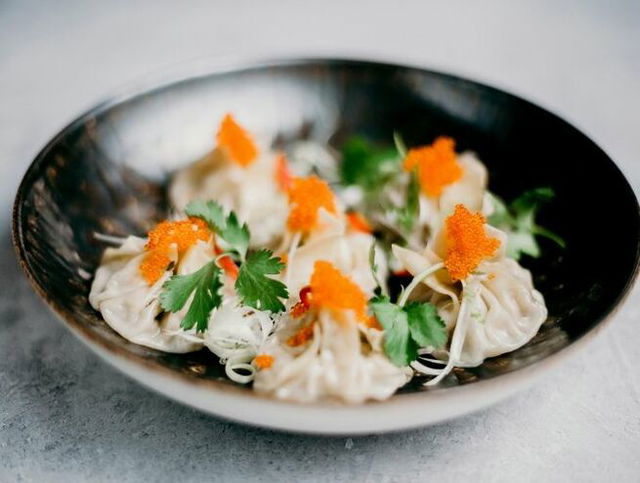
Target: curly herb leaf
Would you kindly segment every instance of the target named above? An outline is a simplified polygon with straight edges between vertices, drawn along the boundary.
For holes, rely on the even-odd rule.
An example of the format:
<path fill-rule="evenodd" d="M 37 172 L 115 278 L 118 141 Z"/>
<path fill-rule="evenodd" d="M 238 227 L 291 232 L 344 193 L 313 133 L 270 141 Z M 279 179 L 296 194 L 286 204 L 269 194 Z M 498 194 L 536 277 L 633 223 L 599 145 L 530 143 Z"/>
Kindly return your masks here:
<path fill-rule="evenodd" d="M 362 137 L 354 136 L 345 142 L 342 148 L 342 161 L 340 165 L 341 182 L 346 185 L 357 185 L 369 192 L 374 191 L 385 184 L 391 175 L 397 171 L 399 160 L 395 149 L 378 149 Z"/>
<path fill-rule="evenodd" d="M 195 326 L 198 332 L 206 331 L 208 324 L 209 316 L 212 310 L 221 305 L 222 297 L 219 292 L 222 285 L 220 278 L 220 270 L 213 260 L 195 272 L 187 275 L 175 275 L 165 282 L 160 297 L 160 304 L 165 311 L 178 312 L 183 308 L 192 294 L 194 295 L 186 315 L 181 324 L 182 329 L 189 330 Z"/>
<path fill-rule="evenodd" d="M 444 323 L 437 313 L 436 307 L 429 303 L 423 303 L 413 302 L 403 307 L 390 302 L 389 296 L 377 296 L 370 301 L 371 309 L 384 330 L 384 349 L 391 362 L 398 366 L 405 366 L 418 358 L 418 348 L 423 347 L 441 348 L 447 342 L 447 334 Z"/>
<path fill-rule="evenodd" d="M 284 311 L 285 307 L 280 299 L 288 299 L 288 290 L 284 283 L 267 276 L 277 274 L 284 268 L 284 264 L 268 250 L 264 249 L 250 254 L 240 268 L 235 288 L 243 303 L 259 310 L 268 310 L 274 312 Z"/>
<path fill-rule="evenodd" d="M 418 346 L 410 335 L 408 316 L 398 305 L 391 303 L 388 297 L 384 296 L 380 296 L 370 300 L 370 306 L 376 318 L 384 329 L 384 348 L 385 352 L 393 364 L 400 367 L 405 366 L 417 358 L 417 354 Z"/>
<path fill-rule="evenodd" d="M 428 303 L 411 302 L 404 307 L 404 311 L 408 314 L 409 327 L 412 339 L 421 347 L 431 347 L 438 348 L 442 347 L 446 344 L 448 337 L 444 322 L 438 314 L 435 305 Z"/>
<path fill-rule="evenodd" d="M 565 241 L 553 232 L 536 224 L 535 217 L 539 209 L 546 203 L 550 202 L 556 196 L 552 188 L 535 188 L 524 193 L 507 206 L 504 201 L 494 194 L 490 194 L 495 212 L 488 219 L 489 224 L 506 232 L 508 236 L 507 255 L 517 261 L 523 253 L 536 258 L 541 254 L 540 249 L 535 237 L 540 236 L 548 238 L 564 249 Z"/>
<path fill-rule="evenodd" d="M 210 229 L 216 233 L 221 240 L 222 248 L 226 251 L 236 252 L 243 261 L 245 259 L 249 245 L 250 233 L 247 224 L 240 224 L 234 212 L 230 212 L 229 215 L 225 215 L 225 211 L 219 203 L 212 200 L 207 201 L 197 200 L 189 203 L 185 209 L 186 215 L 200 218 L 208 224 Z"/>

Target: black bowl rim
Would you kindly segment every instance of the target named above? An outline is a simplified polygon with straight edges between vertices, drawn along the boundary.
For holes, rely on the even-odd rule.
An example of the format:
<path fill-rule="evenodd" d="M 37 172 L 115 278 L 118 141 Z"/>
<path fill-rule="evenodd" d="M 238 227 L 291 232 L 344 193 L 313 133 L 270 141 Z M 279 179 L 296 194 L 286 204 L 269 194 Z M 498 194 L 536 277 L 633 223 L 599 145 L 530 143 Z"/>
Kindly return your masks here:
<path fill-rule="evenodd" d="M 22 224 L 22 206 L 27 190 L 40 171 L 42 163 L 49 152 L 69 131 L 109 109 L 142 95 L 156 92 L 183 82 L 211 76 L 265 69 L 291 66 L 330 65 L 344 65 L 392 68 L 429 74 L 459 83 L 470 84 L 503 96 L 507 96 L 559 119 L 562 123 L 588 140 L 599 152 L 605 156 L 624 182 L 625 188 L 633 197 L 636 207 L 635 212 L 640 220 L 640 204 L 629 182 L 615 162 L 588 136 L 560 116 L 547 109 L 505 89 L 499 88 L 461 76 L 409 64 L 356 58 L 326 57 L 276 57 L 264 59 L 240 61 L 211 65 L 193 70 L 180 68 L 177 75 L 162 75 L 161 79 L 132 84 L 119 90 L 83 112 L 57 132 L 35 157 L 27 169 L 17 190 L 12 213 L 12 242 L 20 265 L 34 290 L 56 317 L 64 323 L 71 332 L 92 348 L 91 343 L 95 343 L 116 357 L 122 356 L 138 365 L 193 384 L 204 385 L 219 391 L 232 392 L 248 397 L 264 399 L 283 405 L 299 405 L 260 395 L 245 388 L 215 380 L 203 379 L 176 371 L 160 363 L 132 353 L 116 342 L 103 338 L 75 319 L 74 314 L 63 307 L 37 282 L 27 261 Z M 508 373 L 491 378 L 474 381 L 471 386 L 489 385 L 494 379 L 498 380 L 507 375 L 514 376 L 528 369 L 532 369 L 544 362 L 557 361 L 584 339 L 590 339 L 611 321 L 633 288 L 640 271 L 640 229 L 636 235 L 636 250 L 633 269 L 629 273 L 624 287 L 617 297 L 591 328 L 563 348 L 537 361 Z M 435 388 L 426 392 L 396 394 L 392 398 L 426 397 L 431 392 L 463 390 L 470 385 L 462 385 L 445 388 Z M 304 406 L 319 406 L 325 408 L 339 408 L 344 406 L 324 403 L 312 403 Z M 369 401 L 364 404 L 384 404 L 386 401 Z"/>

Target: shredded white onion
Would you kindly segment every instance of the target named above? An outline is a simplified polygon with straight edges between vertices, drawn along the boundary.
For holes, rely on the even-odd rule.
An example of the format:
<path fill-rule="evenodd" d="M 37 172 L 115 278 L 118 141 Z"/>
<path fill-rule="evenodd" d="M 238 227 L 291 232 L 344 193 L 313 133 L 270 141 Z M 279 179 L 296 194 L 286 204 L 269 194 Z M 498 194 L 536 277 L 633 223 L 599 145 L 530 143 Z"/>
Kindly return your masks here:
<path fill-rule="evenodd" d="M 210 350 L 220 358 L 220 362 L 225 364 L 225 370 L 230 379 L 243 384 L 252 381 L 255 375 L 255 369 L 250 363 L 259 352 L 260 348 L 267 340 L 273 331 L 274 322 L 269 313 L 245 306 L 239 306 L 235 303 L 227 303 L 213 312 L 209 322 L 209 326 L 204 336 L 204 343 Z M 251 372 L 247 375 L 237 373 L 238 368 Z"/>

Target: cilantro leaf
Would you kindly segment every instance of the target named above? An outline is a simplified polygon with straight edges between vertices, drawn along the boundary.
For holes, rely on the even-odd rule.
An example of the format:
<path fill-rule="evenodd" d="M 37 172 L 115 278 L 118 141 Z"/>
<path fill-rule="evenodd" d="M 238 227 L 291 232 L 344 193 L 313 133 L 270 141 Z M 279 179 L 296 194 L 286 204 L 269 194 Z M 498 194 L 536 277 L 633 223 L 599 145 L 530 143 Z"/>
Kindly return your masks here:
<path fill-rule="evenodd" d="M 404 307 L 404 310 L 408 315 L 409 330 L 414 341 L 421 347 L 431 347 L 438 348 L 442 347 L 446 344 L 448 337 L 444 322 L 438 314 L 435 305 L 428 303 L 423 303 L 411 302 Z"/>
<path fill-rule="evenodd" d="M 231 212 L 228 217 L 225 229 L 220 233 L 220 237 L 222 238 L 229 248 L 234 250 L 239 254 L 242 259 L 245 259 L 249 245 L 250 233 L 246 223 L 241 225 L 234 212 Z"/>
<path fill-rule="evenodd" d="M 378 149 L 362 137 L 354 136 L 345 142 L 342 148 L 342 160 L 340 166 L 341 182 L 346 185 L 357 185 L 369 192 L 374 191 L 385 184 L 392 175 L 396 172 L 399 161 L 398 155 L 394 149 Z"/>
<path fill-rule="evenodd" d="M 220 270 L 215 263 L 215 261 L 211 261 L 195 272 L 187 275 L 175 275 L 165 282 L 160 297 L 160 304 L 165 311 L 178 312 L 183 308 L 193 293 L 193 298 L 186 315 L 181 322 L 181 327 L 187 331 L 195 325 L 198 332 L 206 331 L 208 325 L 209 315 L 214 308 L 219 307 L 223 299 L 219 292 L 222 285 L 220 278 Z"/>
<path fill-rule="evenodd" d="M 385 296 L 380 296 L 373 299 L 370 303 L 371 308 L 376 318 L 382 326 L 384 330 L 384 349 L 391 362 L 397 366 L 405 366 L 416 359 L 418 354 L 418 347 L 414 340 L 410 337 L 410 332 L 407 313 L 397 305 L 390 302 L 389 298 Z"/>
<path fill-rule="evenodd" d="M 193 200 L 185 207 L 185 212 L 188 216 L 200 218 L 206 222 L 212 231 L 222 231 L 226 225 L 226 219 L 224 210 L 220 204 L 213 200 L 203 201 L 205 200 Z"/>
<path fill-rule="evenodd" d="M 279 273 L 285 266 L 270 250 L 263 249 L 249 254 L 239 271 L 238 277 L 235 283 L 235 289 L 244 304 L 260 310 L 267 310 L 275 312 L 286 310 L 280 298 L 288 299 L 288 290 L 284 283 L 266 276 Z"/>
<path fill-rule="evenodd" d="M 384 349 L 391 362 L 398 366 L 405 366 L 418 358 L 418 348 L 424 348 L 428 347 L 439 348 L 446 344 L 448 337 L 444 323 L 437 313 L 436 307 L 428 302 L 421 303 L 413 302 L 403 307 L 390 301 L 388 296 L 377 296 L 370 300 L 370 306 L 376 318 L 384 329 Z"/>
<path fill-rule="evenodd" d="M 506 232 L 508 236 L 507 251 L 507 256 L 518 260 L 523 253 L 535 257 L 540 257 L 540 249 L 535 237 L 540 236 L 548 238 L 564 249 L 565 243 L 563 239 L 551 231 L 536 224 L 535 217 L 540 207 L 554 198 L 555 194 L 551 188 L 535 188 L 524 193 L 507 206 L 504 201 L 495 195 L 491 194 L 494 211 L 488 220 L 489 224 Z"/>
<path fill-rule="evenodd" d="M 208 224 L 210 229 L 216 233 L 222 241 L 223 249 L 236 252 L 243 261 L 245 259 L 249 245 L 250 233 L 247 224 L 240 224 L 234 212 L 230 212 L 228 216 L 225 216 L 225 212 L 221 205 L 217 202 L 212 200 L 205 201 L 201 200 L 197 200 L 189 203 L 185 209 L 186 215 L 201 218 Z"/>

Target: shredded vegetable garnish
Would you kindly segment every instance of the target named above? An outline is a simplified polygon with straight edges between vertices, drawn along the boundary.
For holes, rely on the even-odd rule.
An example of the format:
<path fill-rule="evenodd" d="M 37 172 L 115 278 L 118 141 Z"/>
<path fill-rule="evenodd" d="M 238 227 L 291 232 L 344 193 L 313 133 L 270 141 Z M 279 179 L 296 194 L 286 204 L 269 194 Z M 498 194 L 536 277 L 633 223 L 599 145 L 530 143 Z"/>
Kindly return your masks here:
<path fill-rule="evenodd" d="M 447 254 L 444 264 L 453 280 L 463 280 L 478 267 L 481 261 L 494 255 L 500 245 L 500 240 L 486 236 L 485 226 L 486 220 L 480 213 L 471 213 L 464 205 L 458 204 L 455 208 L 455 212 L 447 218 L 445 222 Z"/>
<path fill-rule="evenodd" d="M 358 319 L 365 324 L 368 324 L 367 305 L 367 298 L 365 294 L 359 286 L 329 262 L 325 261 L 316 261 L 310 283 L 312 297 L 311 302 L 313 306 L 335 310 L 353 310 Z"/>
<path fill-rule="evenodd" d="M 336 213 L 336 207 L 334 195 L 329 186 L 326 182 L 315 176 L 311 176 L 306 178 L 294 178 L 289 193 L 289 201 L 291 208 L 287 223 L 289 229 L 293 232 L 308 232 L 314 229 L 316 225 L 318 216 L 318 209 L 323 208 L 332 213 Z"/>
<path fill-rule="evenodd" d="M 346 216 L 350 227 L 352 230 L 357 231 L 364 233 L 370 234 L 374 231 L 371 226 L 364 216 L 360 213 L 356 212 L 349 212 Z"/>
<path fill-rule="evenodd" d="M 171 261 L 169 255 L 171 248 L 174 243 L 179 255 L 199 240 L 207 241 L 211 235 L 205 222 L 197 218 L 190 218 L 183 221 L 164 221 L 160 223 L 148 233 L 148 241 L 144 248 L 148 252 L 140 266 L 140 272 L 149 285 L 155 283 L 162 275 Z"/>
<path fill-rule="evenodd" d="M 292 336 L 287 340 L 287 345 L 293 347 L 297 347 L 303 345 L 313 337 L 315 321 L 314 321 L 302 327 Z"/>
<path fill-rule="evenodd" d="M 262 370 L 269 369 L 273 365 L 274 359 L 271 355 L 265 354 L 258 354 L 253 361 L 256 367 Z"/>
<path fill-rule="evenodd" d="M 463 169 L 457 161 L 455 150 L 455 143 L 453 139 L 448 137 L 438 137 L 432 145 L 424 146 L 410 149 L 403 162 L 403 166 L 406 171 L 412 171 L 417 168 L 421 189 L 426 196 L 433 197 L 437 197 L 441 195 L 443 189 L 448 185 L 453 183 L 461 178 L 463 174 Z"/>
<path fill-rule="evenodd" d="M 292 186 L 294 178 L 290 170 L 286 156 L 281 153 L 276 157 L 275 166 L 275 179 L 278 186 L 281 191 L 285 193 L 288 193 Z"/>
<path fill-rule="evenodd" d="M 254 142 L 248 132 L 237 123 L 231 114 L 226 114 L 221 123 L 217 136 L 217 140 L 218 146 L 227 150 L 232 160 L 241 166 L 246 167 L 253 163 L 258 155 L 258 150 Z"/>

